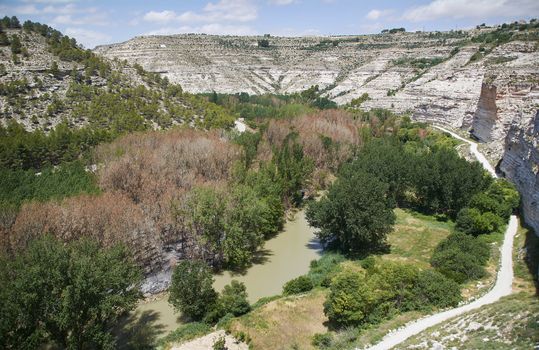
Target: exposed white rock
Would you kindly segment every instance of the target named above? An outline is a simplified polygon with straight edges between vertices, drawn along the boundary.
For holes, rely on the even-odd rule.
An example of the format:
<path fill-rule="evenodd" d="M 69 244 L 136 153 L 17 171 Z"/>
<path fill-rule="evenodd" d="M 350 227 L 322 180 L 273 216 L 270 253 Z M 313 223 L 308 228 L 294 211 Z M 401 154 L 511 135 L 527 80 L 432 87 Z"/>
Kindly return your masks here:
<path fill-rule="evenodd" d="M 467 44 L 455 51 L 456 44 L 465 40 L 474 32 L 408 33 L 396 36 L 390 35 L 292 38 L 270 37 L 270 48 L 259 48 L 256 43 L 259 37 L 192 35 L 154 36 L 138 37 L 123 43 L 98 47 L 96 51 L 108 57 L 124 59 L 141 64 L 147 70 L 158 72 L 192 92 L 215 92 L 229 93 L 246 92 L 252 94 L 297 92 L 316 84 L 324 91 L 324 95 L 343 105 L 366 93 L 372 98 L 361 105 L 363 109 L 388 108 L 400 113 L 410 113 L 414 119 L 469 130 L 482 143 L 482 150 L 493 164 L 498 164 L 502 158 L 501 169 L 519 188 L 523 196 L 524 219 L 539 233 L 539 219 L 537 173 L 537 127 L 533 128 L 539 107 L 539 52 L 536 43 L 514 41 L 497 47 L 480 60 L 471 63 L 470 59 L 479 49 L 479 45 Z M 410 60 L 419 58 L 441 58 L 442 62 L 424 69 L 414 67 Z M 158 44 L 166 45 L 166 49 L 155 50 Z"/>

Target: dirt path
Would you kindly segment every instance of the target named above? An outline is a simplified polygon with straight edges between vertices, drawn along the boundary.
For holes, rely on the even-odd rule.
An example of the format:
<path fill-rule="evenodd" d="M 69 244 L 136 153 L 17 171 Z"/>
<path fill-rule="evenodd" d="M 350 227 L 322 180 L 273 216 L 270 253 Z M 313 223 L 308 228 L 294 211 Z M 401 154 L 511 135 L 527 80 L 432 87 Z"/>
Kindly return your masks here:
<path fill-rule="evenodd" d="M 215 341 L 221 337 L 225 337 L 226 348 L 230 350 L 248 350 L 248 345 L 241 342 L 237 342 L 235 338 L 230 335 L 226 335 L 225 330 L 220 330 L 211 333 L 207 335 L 190 341 L 179 345 L 173 346 L 171 350 L 211 350 Z"/>
<path fill-rule="evenodd" d="M 518 224 L 517 218 L 513 215 L 511 217 L 505 233 L 504 240 L 501 249 L 501 265 L 498 271 L 496 281 L 493 287 L 488 293 L 476 300 L 468 304 L 436 314 L 427 317 L 410 323 L 399 329 L 387 335 L 377 344 L 368 349 L 375 350 L 390 349 L 408 338 L 421 332 L 432 326 L 469 311 L 479 308 L 484 305 L 498 301 L 502 297 L 510 294 L 512 290 L 513 272 L 512 249 L 514 236 L 517 230 Z M 497 177 L 494 169 L 483 155 L 478 151 L 476 143 L 465 139 L 454 133 L 441 127 L 435 126 L 438 129 L 448 133 L 454 137 L 469 144 L 472 152 L 493 177 Z"/>

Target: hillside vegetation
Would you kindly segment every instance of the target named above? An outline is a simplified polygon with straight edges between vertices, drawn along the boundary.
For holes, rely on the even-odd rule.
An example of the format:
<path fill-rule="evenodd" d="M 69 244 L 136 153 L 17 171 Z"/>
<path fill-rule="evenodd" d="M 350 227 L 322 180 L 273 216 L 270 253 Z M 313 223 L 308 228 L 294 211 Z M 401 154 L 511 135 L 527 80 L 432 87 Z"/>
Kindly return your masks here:
<path fill-rule="evenodd" d="M 352 161 L 341 168 L 335 181 L 320 201 L 309 203 L 307 217 L 312 225 L 322 228 L 317 235 L 327 246 L 343 253 L 344 258 L 333 260 L 331 255 L 311 264 L 311 272 L 285 285 L 283 295 L 308 293 L 306 297 L 270 303 L 231 323 L 230 329 L 234 334 L 252 341 L 253 346 L 271 349 L 275 347 L 266 335 L 284 333 L 286 327 L 269 321 L 278 315 L 299 312 L 300 308 L 316 308 L 310 294 L 320 291 L 324 293 L 323 311 L 328 320 L 315 321 L 303 320 L 296 327 L 323 327 L 328 330 L 319 334 L 312 333 L 311 343 L 305 342 L 305 335 L 288 337 L 282 341 L 293 347 L 344 349 L 371 344 L 379 340 L 387 331 L 435 310 L 454 307 L 464 300 L 483 292 L 470 287 L 478 280 L 488 285 L 490 266 L 497 266 L 496 255 L 490 255 L 497 250 L 486 243 L 499 241 L 498 231 L 503 229 L 503 224 L 518 203 L 518 194 L 511 185 L 502 180 L 492 181 L 477 163 L 469 163 L 457 156 L 450 141 L 440 134 L 430 133 L 418 124 L 407 124 L 405 119 L 396 135 L 371 140 Z M 482 234 L 464 230 L 462 216 L 473 208 L 481 207 L 480 215 L 492 216 L 500 225 L 488 226 Z M 314 277 L 319 266 L 324 266 L 324 278 Z M 469 188 L 465 197 L 461 193 L 462 188 Z M 494 204 L 488 209 L 479 202 Z M 421 177 L 424 171 L 428 171 L 429 176 Z M 282 308 L 283 301 L 291 308 Z M 449 179 L 459 179 L 458 185 Z M 407 210 L 394 209 L 396 205 Z"/>
<path fill-rule="evenodd" d="M 347 348 L 373 342 L 391 328 L 422 315 L 456 305 L 486 289 L 497 267 L 496 248 L 508 218 L 520 204 L 519 194 L 508 181 L 491 179 L 477 162 L 467 162 L 455 151 L 456 142 L 449 136 L 385 109 L 359 109 L 374 99 L 365 93 L 340 109 L 328 96 L 329 88 L 316 85 L 292 94 L 251 96 L 245 93 L 193 95 L 156 73 L 146 72 L 140 65 L 103 58 L 47 25 L 6 17 L 0 20 L 0 179 L 0 314 L 0 345 L 6 349 L 47 347 L 112 349 L 118 345 L 112 331 L 146 293 L 157 293 L 169 288 L 168 301 L 187 323 L 157 343 L 150 330 L 139 346 L 164 346 L 205 334 L 214 327 L 226 329 L 255 348 Z M 246 286 L 234 280 L 219 293 L 213 289 L 213 273 L 225 269 L 241 273 L 250 267 L 263 250 L 265 241 L 280 232 L 288 213 L 303 208 L 327 254 L 312 263 L 309 272 L 284 284 L 283 294 L 249 305 Z M 469 38 L 461 33 L 435 34 L 434 40 L 472 40 L 490 50 L 516 39 L 515 28 L 488 31 L 489 35 Z M 458 54 L 454 52 L 447 58 L 417 58 L 392 61 L 393 67 L 410 66 L 418 76 Z M 304 52 L 318 52 L 362 41 L 346 39 L 304 47 Z M 239 116 L 249 125 L 243 134 L 232 127 Z M 269 41 L 256 50 L 273 51 Z M 405 35 L 397 28 L 391 35 Z"/>

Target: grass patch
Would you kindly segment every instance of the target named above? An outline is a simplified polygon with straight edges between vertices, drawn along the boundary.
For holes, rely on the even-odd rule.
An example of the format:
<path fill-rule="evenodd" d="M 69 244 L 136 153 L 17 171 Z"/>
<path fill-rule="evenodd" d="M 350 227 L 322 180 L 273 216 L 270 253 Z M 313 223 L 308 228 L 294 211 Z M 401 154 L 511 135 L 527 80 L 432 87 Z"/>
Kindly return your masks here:
<path fill-rule="evenodd" d="M 439 221 L 435 217 L 422 214 L 408 210 L 395 209 L 396 223 L 393 231 L 388 236 L 388 242 L 390 245 L 390 253 L 383 256 L 384 259 L 387 259 L 415 264 L 422 268 L 426 268 L 430 267 L 430 258 L 436 246 L 449 235 L 454 226 L 453 221 Z"/>
<path fill-rule="evenodd" d="M 178 328 L 163 338 L 159 340 L 158 344 L 160 348 L 168 349 L 174 344 L 178 344 L 200 337 L 212 332 L 212 329 L 208 324 L 195 322 L 193 323 L 189 323 Z"/>
<path fill-rule="evenodd" d="M 323 312 L 323 306 L 327 292 L 323 289 L 316 289 L 307 294 L 282 298 L 270 302 L 246 315 L 240 317 L 232 321 L 229 330 L 234 334 L 245 334 L 246 339 L 250 339 L 250 348 L 255 349 L 289 349 L 295 344 L 302 349 L 316 349 L 311 343 L 312 338 L 315 334 L 328 332 L 325 324 L 327 320 Z"/>

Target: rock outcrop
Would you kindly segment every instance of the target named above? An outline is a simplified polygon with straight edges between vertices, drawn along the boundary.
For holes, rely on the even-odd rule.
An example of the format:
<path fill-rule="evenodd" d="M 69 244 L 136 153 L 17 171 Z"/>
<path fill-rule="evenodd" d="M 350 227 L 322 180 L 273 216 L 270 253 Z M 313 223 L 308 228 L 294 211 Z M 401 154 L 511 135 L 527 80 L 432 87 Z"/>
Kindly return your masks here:
<path fill-rule="evenodd" d="M 500 165 L 500 169 L 506 177 L 510 179 L 517 187 L 521 193 L 522 201 L 522 209 L 526 223 L 530 225 L 537 234 L 539 231 L 539 111 L 537 111 L 534 117 L 528 120 L 527 125 L 511 125 L 505 141 L 505 151 Z"/>

